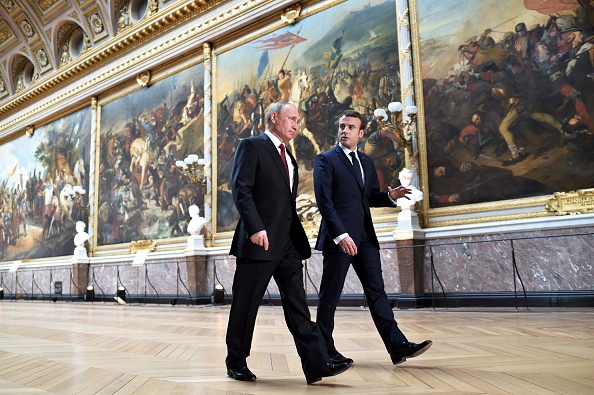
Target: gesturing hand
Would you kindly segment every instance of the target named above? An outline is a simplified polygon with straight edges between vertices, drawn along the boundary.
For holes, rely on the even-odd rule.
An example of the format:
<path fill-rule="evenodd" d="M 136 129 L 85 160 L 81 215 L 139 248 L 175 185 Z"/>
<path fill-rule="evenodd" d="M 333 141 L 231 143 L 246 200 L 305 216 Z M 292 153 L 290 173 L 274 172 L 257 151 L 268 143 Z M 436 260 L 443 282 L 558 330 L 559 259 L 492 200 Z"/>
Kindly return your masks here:
<path fill-rule="evenodd" d="M 399 198 L 403 198 L 403 197 L 410 200 L 411 199 L 405 195 L 408 194 L 412 191 L 410 189 L 403 187 L 405 186 L 400 186 L 394 189 L 389 186 L 388 187 L 388 191 L 389 195 L 393 200 L 397 200 Z"/>
<path fill-rule="evenodd" d="M 267 251 L 269 247 L 269 244 L 266 230 L 262 230 L 250 236 L 250 240 L 255 244 L 261 246 L 263 246 L 265 251 Z"/>

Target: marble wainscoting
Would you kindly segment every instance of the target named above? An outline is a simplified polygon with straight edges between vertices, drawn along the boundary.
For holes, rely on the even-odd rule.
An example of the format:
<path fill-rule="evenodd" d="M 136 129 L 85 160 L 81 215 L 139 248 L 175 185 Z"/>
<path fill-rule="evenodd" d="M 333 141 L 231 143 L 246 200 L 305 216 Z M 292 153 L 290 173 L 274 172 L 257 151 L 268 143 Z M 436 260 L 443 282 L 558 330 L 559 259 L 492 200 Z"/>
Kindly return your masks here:
<path fill-rule="evenodd" d="M 22 268 L 13 272 L 5 271 L 0 272 L 1 279 L 0 284 L 4 289 L 5 297 L 9 295 L 21 295 L 25 298 L 41 298 L 50 299 L 54 297 L 60 297 L 63 295 L 78 294 L 76 283 L 71 281 L 73 277 L 75 268 L 71 265 L 65 265 L 61 266 Z M 84 292 L 85 284 L 80 292 Z"/>
<path fill-rule="evenodd" d="M 397 257 L 394 243 L 385 243 L 380 251 L 382 260 L 383 274 L 385 285 L 385 289 L 388 294 L 400 293 L 400 286 Z M 313 299 L 317 298 L 322 275 L 323 259 L 321 252 L 313 250 L 311 258 L 304 262 L 304 286 L 309 299 Z M 217 277 L 225 289 L 230 295 L 235 267 L 235 258 L 231 256 L 210 257 L 216 264 Z M 347 275 L 343 291 L 343 295 L 356 295 L 360 298 L 364 294 L 360 281 L 351 266 Z M 265 300 L 269 295 L 276 298 L 279 294 L 278 286 L 272 278 L 267 289 L 268 293 L 264 296 Z"/>
<path fill-rule="evenodd" d="M 130 297 L 132 301 L 148 299 L 151 303 L 164 302 L 159 298 L 164 298 L 166 302 L 172 299 L 186 299 L 190 300 L 211 295 L 215 283 L 214 274 L 215 263 L 203 256 L 182 257 L 157 259 L 148 259 L 143 265 L 134 265 L 130 262 L 90 263 L 88 283 L 95 287 L 95 294 L 97 298 L 113 298 L 117 292 L 118 286 L 124 286 L 126 290 L 126 296 Z"/>
<path fill-rule="evenodd" d="M 443 285 L 445 292 L 465 293 L 470 292 L 509 292 L 514 290 L 514 277 L 513 266 L 514 258 L 519 273 L 527 292 L 594 291 L 594 234 L 585 234 L 594 232 L 594 227 L 581 228 L 509 233 L 502 234 L 441 239 L 434 239 L 426 241 L 430 247 L 436 272 Z M 425 292 L 430 293 L 432 284 L 429 247 L 425 247 L 423 258 Z M 436 292 L 440 292 L 439 285 L 434 281 Z M 519 281 L 515 285 L 521 290 Z"/>
<path fill-rule="evenodd" d="M 387 294 L 391 294 L 400 293 L 400 280 L 398 266 L 398 260 L 395 243 L 382 243 L 380 253 L 385 290 Z M 315 250 L 308 262 L 306 284 L 306 290 L 309 295 L 314 294 L 316 289 L 319 289 L 323 267 L 323 257 L 321 253 Z M 357 295 L 362 296 L 363 290 L 361 283 L 351 265 L 347 274 L 342 294 L 345 295 Z"/>

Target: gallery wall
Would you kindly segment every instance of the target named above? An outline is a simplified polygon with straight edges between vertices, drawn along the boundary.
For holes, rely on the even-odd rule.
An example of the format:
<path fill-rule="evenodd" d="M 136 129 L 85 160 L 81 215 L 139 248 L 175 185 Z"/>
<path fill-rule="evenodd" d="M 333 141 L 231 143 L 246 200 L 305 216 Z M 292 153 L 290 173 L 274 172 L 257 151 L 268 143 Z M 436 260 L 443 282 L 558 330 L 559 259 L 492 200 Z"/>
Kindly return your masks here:
<path fill-rule="evenodd" d="M 187 20 L 161 28 L 152 41 L 131 38 L 132 46 L 71 82 L 42 94 L 31 93 L 33 100 L 0 121 L 3 139 L 0 148 L 0 194 L 2 201 L 1 261 L 26 261 L 72 255 L 75 222 L 84 221 L 90 234 L 89 254 L 124 252 L 133 241 L 145 240 L 183 250 L 190 205 L 197 204 L 209 222 L 204 230 L 207 247 L 225 249 L 237 219 L 229 183 L 234 150 L 241 139 L 262 133 L 267 106 L 278 100 L 289 101 L 298 108 L 302 120 L 300 133 L 290 147 L 299 165 L 298 213 L 311 238 L 315 237 L 320 221 L 313 193 L 313 158 L 336 143 L 336 121 L 345 109 L 352 108 L 368 116 L 369 125 L 359 148 L 373 158 L 382 187 L 398 185 L 398 173 L 405 167 L 415 169 L 425 198 L 416 208 L 426 228 L 517 220 L 554 215 L 545 206 L 555 193 L 594 188 L 593 125 L 589 114 L 594 112 L 592 93 L 594 25 L 590 8 L 567 1 L 549 1 L 546 9 L 531 1 L 467 1 L 454 7 L 441 1 L 330 0 L 297 2 L 220 2 L 200 13 L 188 12 Z M 395 126 L 404 119 L 393 113 L 388 128 L 372 114 L 392 102 L 406 102 L 411 97 L 418 109 L 412 148 Z M 207 159 L 207 187 L 205 191 L 175 165 L 192 153 Z M 175 5 L 126 34 L 134 38 L 154 29 L 174 11 Z M 374 211 L 378 228 L 393 228 L 397 209 Z M 65 193 L 78 186 L 87 192 L 78 206 Z M 253 23 L 237 22 L 240 16 L 252 18 Z M 410 59 L 412 73 L 403 71 Z M 410 34 L 406 37 L 398 37 L 403 28 Z M 106 45 L 119 49 L 115 41 Z"/>

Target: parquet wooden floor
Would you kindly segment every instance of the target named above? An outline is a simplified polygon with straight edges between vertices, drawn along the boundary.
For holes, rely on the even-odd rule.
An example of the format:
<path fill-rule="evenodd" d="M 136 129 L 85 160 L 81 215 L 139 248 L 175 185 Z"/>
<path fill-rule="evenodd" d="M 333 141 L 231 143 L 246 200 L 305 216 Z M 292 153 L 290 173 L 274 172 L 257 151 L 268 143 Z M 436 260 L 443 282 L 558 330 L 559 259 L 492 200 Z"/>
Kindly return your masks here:
<path fill-rule="evenodd" d="M 434 340 L 433 347 L 426 353 L 397 366 L 392 365 L 366 309 L 340 308 L 336 318 L 336 342 L 341 352 L 355 360 L 354 366 L 343 374 L 307 387 L 292 339 L 285 325 L 281 307 L 261 307 L 248 366 L 259 377 L 256 382 L 238 382 L 227 377 L 224 362 L 226 352 L 224 340 L 229 306 L 166 306 L 14 301 L 3 300 L 0 304 L 0 394 L 217 394 L 477 394 L 594 394 L 594 309 L 516 311 L 511 309 L 482 311 L 456 310 L 412 310 L 395 312 L 400 326 L 411 341 Z"/>

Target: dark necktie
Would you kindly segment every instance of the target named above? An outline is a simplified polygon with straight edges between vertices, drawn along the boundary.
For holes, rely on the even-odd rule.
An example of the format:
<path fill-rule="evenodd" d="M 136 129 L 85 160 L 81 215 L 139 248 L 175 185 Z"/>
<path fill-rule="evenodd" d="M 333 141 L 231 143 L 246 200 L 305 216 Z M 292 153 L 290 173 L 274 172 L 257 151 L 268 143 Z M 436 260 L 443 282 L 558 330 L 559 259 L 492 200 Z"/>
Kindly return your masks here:
<path fill-rule="evenodd" d="M 361 172 L 361 169 L 355 152 L 351 152 L 349 155 L 351 156 L 353 169 L 355 173 L 360 184 L 363 185 L 363 180 Z"/>
<path fill-rule="evenodd" d="M 281 143 L 279 147 L 280 147 L 280 155 L 286 171 L 286 172 L 289 177 L 290 180 L 288 165 L 285 153 L 285 148 L 284 144 Z"/>

